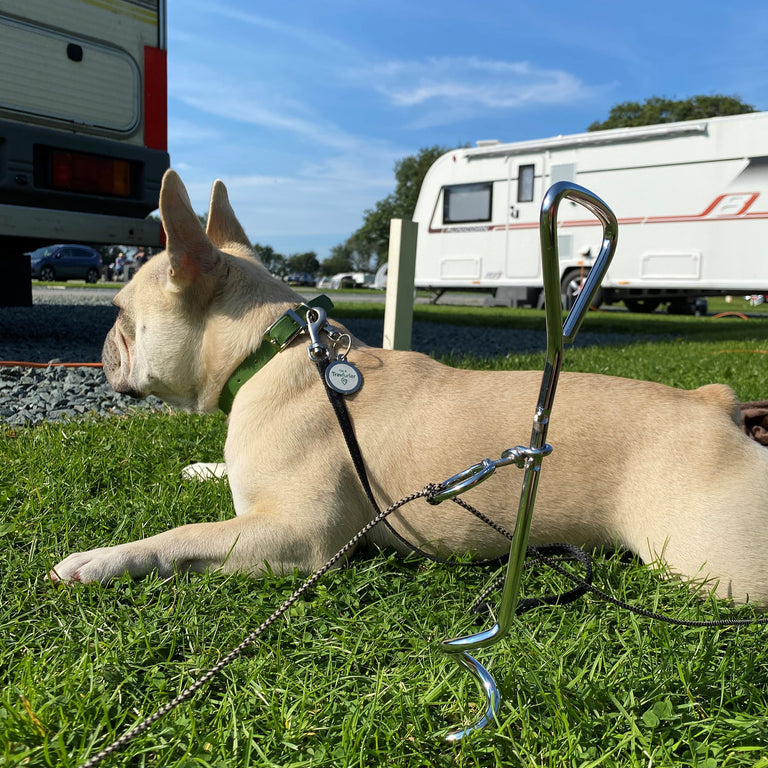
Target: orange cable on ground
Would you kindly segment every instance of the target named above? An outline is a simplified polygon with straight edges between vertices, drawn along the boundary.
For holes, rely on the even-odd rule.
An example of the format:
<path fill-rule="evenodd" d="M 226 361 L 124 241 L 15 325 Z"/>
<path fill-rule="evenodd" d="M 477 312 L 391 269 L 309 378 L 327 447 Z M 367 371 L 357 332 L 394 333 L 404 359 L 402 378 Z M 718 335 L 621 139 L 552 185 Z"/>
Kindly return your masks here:
<path fill-rule="evenodd" d="M 0 361 L 0 367 L 23 367 L 36 368 L 59 367 L 71 368 L 80 367 L 103 368 L 102 363 L 87 363 L 83 362 L 67 363 L 46 363 L 15 361 Z"/>
<path fill-rule="evenodd" d="M 713 319 L 716 319 L 724 317 L 736 316 L 744 320 L 749 320 L 749 317 L 744 314 L 740 312 L 734 311 L 728 311 L 724 312 L 721 312 L 717 314 L 713 315 Z"/>

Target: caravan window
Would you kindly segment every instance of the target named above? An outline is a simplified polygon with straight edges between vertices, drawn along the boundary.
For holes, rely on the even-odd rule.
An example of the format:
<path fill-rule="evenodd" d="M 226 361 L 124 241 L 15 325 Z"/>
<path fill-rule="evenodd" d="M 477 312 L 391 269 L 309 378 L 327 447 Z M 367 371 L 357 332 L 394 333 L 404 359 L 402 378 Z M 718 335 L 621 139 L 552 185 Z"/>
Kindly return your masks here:
<path fill-rule="evenodd" d="M 534 198 L 534 164 L 528 165 L 520 165 L 518 171 L 518 193 L 517 198 L 518 202 L 531 202 Z"/>
<path fill-rule="evenodd" d="M 444 224 L 453 223 L 484 222 L 491 220 L 492 188 L 492 182 L 454 185 L 444 187 L 443 212 L 443 220 Z"/>

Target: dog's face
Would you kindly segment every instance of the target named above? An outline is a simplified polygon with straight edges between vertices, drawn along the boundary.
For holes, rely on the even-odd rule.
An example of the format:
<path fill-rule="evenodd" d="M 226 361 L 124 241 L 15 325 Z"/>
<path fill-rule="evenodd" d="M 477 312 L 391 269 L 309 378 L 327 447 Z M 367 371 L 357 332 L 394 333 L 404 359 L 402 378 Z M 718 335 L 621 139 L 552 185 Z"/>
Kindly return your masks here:
<path fill-rule="evenodd" d="M 119 310 L 117 320 L 106 338 L 102 353 L 103 366 L 108 381 L 116 391 L 139 398 L 154 394 L 172 404 L 185 408 L 195 408 L 198 398 L 195 372 L 199 365 L 194 350 L 200 348 L 202 329 L 194 314 L 185 305 L 188 300 L 184 293 L 175 293 L 168 278 L 172 268 L 167 254 L 163 252 L 138 271 L 133 281 L 120 291 L 114 302 Z"/>
<path fill-rule="evenodd" d="M 217 181 L 212 192 L 207 231 L 203 229 L 178 176 L 170 170 L 164 178 L 160 196 L 160 211 L 167 238 L 167 249 L 139 269 L 132 281 L 116 295 L 114 303 L 119 309 L 118 317 L 104 344 L 102 355 L 105 374 L 115 390 L 136 397 L 155 395 L 173 405 L 189 410 L 210 410 L 216 407 L 217 382 L 226 377 L 227 371 L 217 375 L 217 365 L 227 368 L 212 338 L 216 336 L 214 315 L 223 324 L 224 318 L 238 314 L 237 290 L 231 290 L 238 269 L 257 268 L 269 279 L 268 273 L 253 258 L 247 238 L 231 209 L 223 183 Z M 238 248 L 242 257 L 233 269 Z M 232 349 L 230 357 L 240 354 Z"/>

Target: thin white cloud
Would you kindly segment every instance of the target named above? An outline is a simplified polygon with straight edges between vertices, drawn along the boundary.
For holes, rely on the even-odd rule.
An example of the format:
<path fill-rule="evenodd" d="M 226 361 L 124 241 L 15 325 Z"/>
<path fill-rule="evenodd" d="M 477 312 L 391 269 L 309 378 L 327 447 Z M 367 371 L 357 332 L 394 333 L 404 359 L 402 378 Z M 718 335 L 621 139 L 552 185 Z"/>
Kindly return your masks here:
<path fill-rule="evenodd" d="M 306 139 L 313 143 L 336 149 L 353 149 L 361 143 L 360 139 L 348 133 L 332 122 L 315 113 L 310 106 L 280 89 L 279 84 L 267 79 L 250 78 L 226 79 L 215 69 L 199 62 L 190 62 L 184 67 L 171 70 L 169 74 L 169 95 L 185 105 L 206 114 L 232 121 L 284 132 Z"/>
<path fill-rule="evenodd" d="M 226 18 L 236 22 L 266 30 L 277 35 L 291 38 L 305 46 L 319 50 L 325 55 L 332 51 L 348 53 L 354 50 L 338 39 L 304 26 L 289 24 L 250 11 L 245 11 L 219 2 L 211 4 L 206 1 L 205 6 L 206 12 Z"/>
<path fill-rule="evenodd" d="M 537 67 L 528 62 L 486 60 L 476 57 L 439 57 L 421 60 L 389 62 L 375 69 L 378 90 L 388 98 L 393 105 L 401 107 L 415 107 L 439 104 L 446 109 L 446 116 L 465 112 L 467 108 L 512 109 L 535 104 L 569 104 L 591 94 L 593 89 L 573 74 L 562 70 Z"/>

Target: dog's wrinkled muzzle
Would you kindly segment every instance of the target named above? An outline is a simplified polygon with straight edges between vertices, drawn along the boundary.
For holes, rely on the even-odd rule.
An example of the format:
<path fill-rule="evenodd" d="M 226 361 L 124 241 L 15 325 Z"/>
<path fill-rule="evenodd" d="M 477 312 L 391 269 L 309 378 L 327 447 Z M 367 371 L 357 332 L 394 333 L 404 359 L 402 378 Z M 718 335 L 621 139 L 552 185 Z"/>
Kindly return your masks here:
<path fill-rule="evenodd" d="M 109 383 L 116 392 L 128 395 L 137 399 L 141 399 L 144 395 L 133 387 L 128 379 L 130 368 L 130 353 L 126 339 L 115 325 L 107 335 L 102 350 L 102 362 L 105 375 Z"/>

